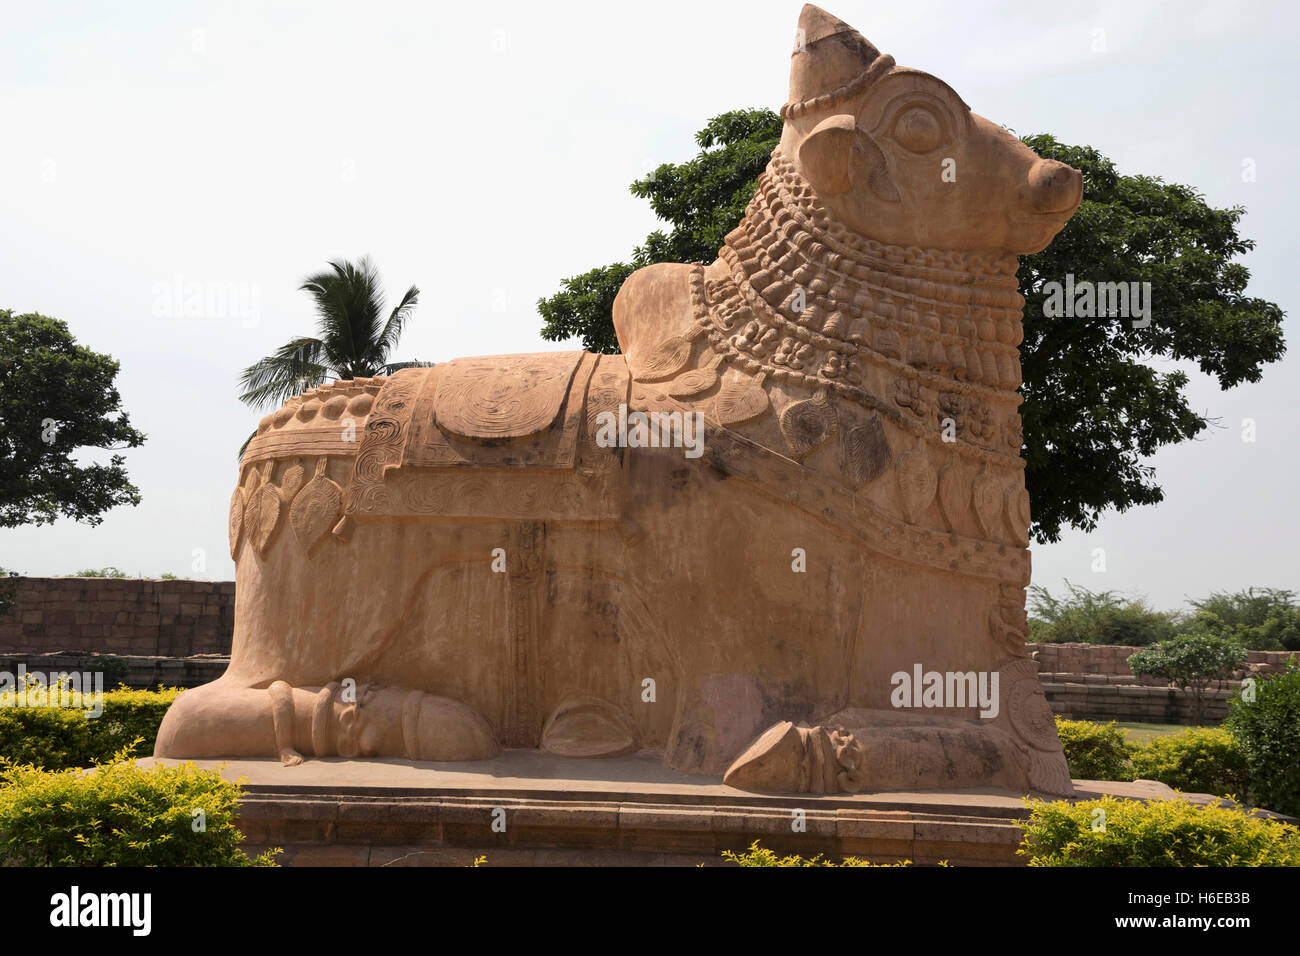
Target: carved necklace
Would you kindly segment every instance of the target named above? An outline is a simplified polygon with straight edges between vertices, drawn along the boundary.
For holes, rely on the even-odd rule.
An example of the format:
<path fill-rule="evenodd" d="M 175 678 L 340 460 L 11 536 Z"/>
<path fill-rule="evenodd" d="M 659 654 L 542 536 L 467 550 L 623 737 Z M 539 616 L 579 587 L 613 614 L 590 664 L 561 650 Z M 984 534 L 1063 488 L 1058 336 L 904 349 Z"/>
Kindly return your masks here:
<path fill-rule="evenodd" d="M 715 414 L 724 425 L 740 425 L 767 411 L 769 382 L 793 383 L 812 391 L 812 398 L 787 410 L 794 421 L 787 435 L 797 456 L 801 446 L 835 430 L 832 396 L 847 399 L 924 438 L 939 438 L 930 412 L 962 418 L 961 436 L 948 447 L 981 461 L 1020 466 L 1018 343 L 1023 300 L 1017 290 L 1015 257 L 891 246 L 853 234 L 830 220 L 820 201 L 777 150 L 741 223 L 727 238 L 719 256 L 731 274 L 705 283 L 703 266 L 693 269 L 690 282 L 695 322 L 690 329 L 659 344 L 637 376 L 648 382 L 674 379 L 665 388 L 675 398 L 686 398 L 716 385 L 724 362 L 754 377 L 725 383 L 715 402 Z M 687 372 L 694 341 L 703 336 L 712 354 Z M 879 396 L 863 387 L 866 373 L 874 368 L 888 384 Z"/>

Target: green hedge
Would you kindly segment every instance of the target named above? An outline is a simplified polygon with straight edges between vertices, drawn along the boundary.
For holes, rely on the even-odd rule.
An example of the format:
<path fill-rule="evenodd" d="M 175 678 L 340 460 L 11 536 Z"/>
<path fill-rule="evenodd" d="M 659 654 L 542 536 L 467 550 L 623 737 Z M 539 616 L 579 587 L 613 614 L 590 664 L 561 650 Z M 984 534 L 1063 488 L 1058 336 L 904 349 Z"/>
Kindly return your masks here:
<path fill-rule="evenodd" d="M 103 713 L 91 719 L 81 707 L 12 706 L 12 691 L 0 698 L 0 758 L 49 770 L 84 767 L 109 760 L 124 749 L 128 756 L 151 754 L 159 726 L 169 706 L 182 691 L 177 687 L 155 691 L 134 690 L 124 687 L 103 694 Z"/>
<path fill-rule="evenodd" d="M 1134 748 L 1126 740 L 1123 733 L 1113 721 L 1105 724 L 1088 721 L 1065 720 L 1057 716 L 1056 725 L 1069 767 L 1070 777 L 1097 780 L 1133 780 L 1132 771 L 1129 762 Z"/>
<path fill-rule="evenodd" d="M 1031 815 L 1024 825 L 1024 837 L 1018 853 L 1029 858 L 1029 865 L 1043 867 L 1080 866 L 1112 867 L 1117 866 L 1187 867 L 1192 866 L 1300 866 L 1300 830 L 1293 826 L 1251 815 L 1239 809 L 1222 806 L 1197 806 L 1184 799 L 1146 803 L 1109 797 L 1072 804 L 1067 801 L 1029 801 Z"/>
<path fill-rule="evenodd" d="M 1300 686 L 1300 667 L 1259 683 L 1255 702 L 1233 701 L 1231 719 L 1221 728 L 1186 728 L 1176 733 L 1160 736 L 1141 746 L 1129 745 L 1117 724 L 1055 719 L 1072 778 L 1120 781 L 1139 779 L 1156 780 L 1178 790 L 1224 796 L 1291 816 L 1300 816 Z"/>
<path fill-rule="evenodd" d="M 1275 811 L 1300 817 L 1300 664 L 1293 662 L 1285 672 L 1257 682 L 1254 701 L 1233 699 L 1225 726 L 1233 736 L 1246 764 L 1252 802 Z"/>
<path fill-rule="evenodd" d="M 89 771 L 77 769 L 52 771 L 0 763 L 0 866 L 273 866 L 276 849 L 250 859 L 239 847 L 243 837 L 233 823 L 241 793 L 240 784 L 224 781 L 216 772 L 201 770 L 191 764 L 145 769 L 132 760 L 104 764 Z"/>
<path fill-rule="evenodd" d="M 1250 789 L 1245 757 L 1232 734 L 1221 728 L 1189 728 L 1174 734 L 1159 736 L 1133 751 L 1131 762 L 1133 779 L 1157 780 L 1181 791 L 1205 793 L 1244 799 L 1248 796 Z"/>

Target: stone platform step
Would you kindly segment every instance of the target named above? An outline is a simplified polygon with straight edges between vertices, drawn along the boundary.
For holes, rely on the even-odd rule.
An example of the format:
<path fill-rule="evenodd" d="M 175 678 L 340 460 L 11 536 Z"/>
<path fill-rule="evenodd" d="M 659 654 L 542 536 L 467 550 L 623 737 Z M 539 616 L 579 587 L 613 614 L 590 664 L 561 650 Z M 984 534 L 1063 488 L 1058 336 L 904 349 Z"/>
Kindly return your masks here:
<path fill-rule="evenodd" d="M 247 792 L 238 823 L 251 853 L 273 845 L 285 848 L 280 863 L 293 866 L 469 865 L 478 855 L 497 865 L 688 865 L 721 863 L 722 850 L 743 850 L 756 840 L 776 852 L 833 858 L 857 855 L 879 863 L 907 859 L 918 865 L 1021 865 L 1016 852 L 1027 811 L 1022 795 L 995 789 L 818 795 L 770 795 L 749 793 L 724 785 L 719 777 L 677 773 L 649 753 L 605 760 L 584 761 L 552 757 L 535 751 L 511 750 L 493 760 L 461 764 L 400 761 L 310 760 L 297 767 L 284 767 L 276 760 L 194 760 L 232 780 L 242 778 Z M 1128 795 L 1150 800 L 1173 792 L 1139 789 Z"/>

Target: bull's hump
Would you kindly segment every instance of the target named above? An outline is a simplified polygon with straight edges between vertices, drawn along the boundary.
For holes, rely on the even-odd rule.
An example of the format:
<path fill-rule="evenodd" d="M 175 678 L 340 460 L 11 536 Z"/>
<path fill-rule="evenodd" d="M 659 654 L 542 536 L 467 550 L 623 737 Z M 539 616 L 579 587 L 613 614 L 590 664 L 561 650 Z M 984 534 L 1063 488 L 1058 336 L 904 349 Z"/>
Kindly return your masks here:
<path fill-rule="evenodd" d="M 658 346 L 669 338 L 687 333 L 692 325 L 693 315 L 690 288 L 691 264 L 663 263 L 649 266 L 636 271 L 624 282 L 613 304 L 613 319 L 620 349 L 626 357 L 634 376 L 639 377 L 641 366 Z"/>

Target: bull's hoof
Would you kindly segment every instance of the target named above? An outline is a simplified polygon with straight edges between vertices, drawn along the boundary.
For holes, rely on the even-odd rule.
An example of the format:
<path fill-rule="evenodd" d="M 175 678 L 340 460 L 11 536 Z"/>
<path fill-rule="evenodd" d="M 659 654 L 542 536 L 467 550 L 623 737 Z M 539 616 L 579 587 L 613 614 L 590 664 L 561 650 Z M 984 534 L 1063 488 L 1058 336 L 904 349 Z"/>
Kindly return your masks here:
<path fill-rule="evenodd" d="M 579 758 L 601 758 L 622 756 L 640 750 L 639 735 L 630 717 L 621 709 L 603 700 L 595 698 L 573 698 L 562 703 L 547 721 L 542 732 L 541 750 L 557 756 Z"/>
<path fill-rule="evenodd" d="M 414 760 L 441 761 L 471 761 L 489 759 L 501 754 L 501 747 L 486 720 L 475 710 L 455 700 L 419 692 L 410 692 L 406 698 L 402 711 L 402 734 L 407 756 Z M 374 756 L 383 756 L 383 752 L 374 752 Z"/>
<path fill-rule="evenodd" d="M 724 776 L 725 783 L 736 788 L 760 792 L 821 793 L 861 791 L 864 782 L 863 755 L 854 737 L 842 728 L 797 726 L 789 721 L 783 721 L 768 729 L 734 761 Z"/>

